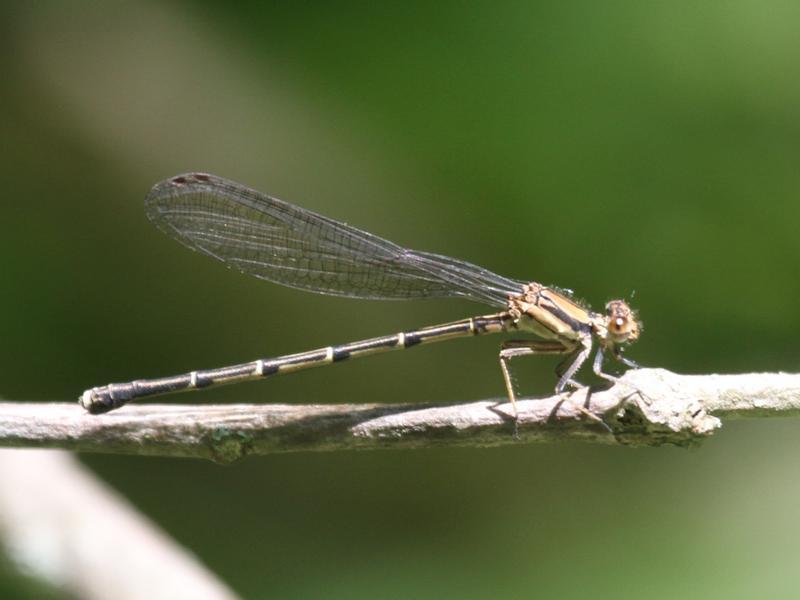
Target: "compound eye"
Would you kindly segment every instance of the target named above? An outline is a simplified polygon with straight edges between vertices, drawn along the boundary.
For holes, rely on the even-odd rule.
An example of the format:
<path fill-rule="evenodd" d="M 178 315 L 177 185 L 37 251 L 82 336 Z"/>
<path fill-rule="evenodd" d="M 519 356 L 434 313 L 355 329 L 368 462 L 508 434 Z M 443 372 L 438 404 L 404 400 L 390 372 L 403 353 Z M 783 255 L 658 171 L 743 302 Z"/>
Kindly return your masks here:
<path fill-rule="evenodd" d="M 616 300 L 608 303 L 606 306 L 608 321 L 607 327 L 612 340 L 618 343 L 630 342 L 636 340 L 639 334 L 639 327 L 635 317 L 631 310 L 625 302 L 620 300 Z"/>
<path fill-rule="evenodd" d="M 609 333 L 618 341 L 625 341 L 631 337 L 635 337 L 635 324 L 630 321 L 629 318 L 620 316 L 611 316 L 608 325 Z"/>

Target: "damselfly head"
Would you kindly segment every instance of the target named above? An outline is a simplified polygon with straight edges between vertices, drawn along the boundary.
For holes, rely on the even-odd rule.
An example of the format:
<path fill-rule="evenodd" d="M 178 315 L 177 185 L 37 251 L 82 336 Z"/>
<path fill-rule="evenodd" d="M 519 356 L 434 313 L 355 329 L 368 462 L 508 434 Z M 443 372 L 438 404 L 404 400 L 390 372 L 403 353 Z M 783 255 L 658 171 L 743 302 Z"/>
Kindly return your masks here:
<path fill-rule="evenodd" d="M 637 340 L 640 334 L 641 326 L 634 311 L 622 300 L 612 300 L 606 304 L 606 308 L 608 341 L 614 344 L 619 344 L 630 343 Z"/>

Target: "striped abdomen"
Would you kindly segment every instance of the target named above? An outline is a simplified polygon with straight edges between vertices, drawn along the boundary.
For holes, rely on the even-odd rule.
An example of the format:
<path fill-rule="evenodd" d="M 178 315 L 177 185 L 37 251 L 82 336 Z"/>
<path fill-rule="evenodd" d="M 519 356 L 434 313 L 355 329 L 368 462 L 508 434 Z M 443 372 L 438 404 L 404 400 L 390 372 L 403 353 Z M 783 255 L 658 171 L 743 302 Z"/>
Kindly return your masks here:
<path fill-rule="evenodd" d="M 421 344 L 468 336 L 500 332 L 514 327 L 512 316 L 505 313 L 483 316 L 376 338 L 367 339 L 269 359 L 261 359 L 247 363 L 214 369 L 196 371 L 176 376 L 143 380 L 94 388 L 85 392 L 81 398 L 81 403 L 89 412 L 100 413 L 114 409 L 134 399 L 161 394 L 267 377 L 344 361 L 353 358 L 399 349 L 410 348 Z"/>

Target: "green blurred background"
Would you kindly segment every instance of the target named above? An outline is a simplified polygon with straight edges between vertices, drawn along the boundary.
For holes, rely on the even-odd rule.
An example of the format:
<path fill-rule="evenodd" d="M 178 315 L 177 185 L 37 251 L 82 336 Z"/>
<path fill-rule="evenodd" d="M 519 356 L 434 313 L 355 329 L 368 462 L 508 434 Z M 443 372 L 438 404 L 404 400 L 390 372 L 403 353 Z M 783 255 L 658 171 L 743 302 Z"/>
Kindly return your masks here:
<path fill-rule="evenodd" d="M 571 287 L 598 309 L 609 298 L 634 294 L 646 331 L 628 355 L 644 364 L 687 373 L 798 370 L 800 171 L 800 5 L 795 2 L 650 2 L 218 3 L 213 2 L 9 3 L 0 4 L 0 203 L 0 274 L 0 393 L 8 400 L 72 400 L 89 386 L 250 360 L 467 316 L 487 309 L 457 300 L 387 303 L 318 297 L 242 276 L 177 245 L 146 222 L 141 199 L 154 182 L 185 170 L 204 170 L 237 180 L 409 246 L 467 259 L 509 276 Z M 247 598 L 441 598 L 535 597 L 700 598 L 798 597 L 800 542 L 800 422 L 783 419 L 733 422 L 698 450 L 610 448 L 576 444 L 269 456 L 225 468 L 199 461 L 85 455 L 84 461 Z M 172 400 L 202 402 L 343 402 L 460 401 L 503 396 L 496 337 L 441 345 Z M 521 363 L 526 393 L 545 393 L 553 387 L 553 359 Z"/>

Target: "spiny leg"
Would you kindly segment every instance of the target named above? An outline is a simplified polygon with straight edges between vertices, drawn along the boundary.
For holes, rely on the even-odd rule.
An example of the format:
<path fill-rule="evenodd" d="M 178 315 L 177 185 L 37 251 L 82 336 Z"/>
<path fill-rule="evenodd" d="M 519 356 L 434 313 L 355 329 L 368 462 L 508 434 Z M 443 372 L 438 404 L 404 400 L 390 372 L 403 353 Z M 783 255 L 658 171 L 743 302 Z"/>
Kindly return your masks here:
<path fill-rule="evenodd" d="M 581 341 L 580 349 L 576 352 L 574 348 L 555 341 L 525 340 L 509 340 L 502 345 L 500 356 L 500 362 L 509 398 L 513 408 L 515 419 L 518 417 L 515 394 L 508 364 L 511 358 L 541 354 L 570 354 L 557 366 L 556 371 L 561 376 L 555 390 L 557 394 L 562 394 L 567 384 L 584 387 L 574 381 L 573 377 L 587 359 L 592 349 L 592 341 L 590 337 Z M 578 406 L 579 411 L 611 432 L 610 427 L 599 417 L 583 406 Z M 563 365 L 569 365 L 566 369 Z"/>
<path fill-rule="evenodd" d="M 559 362 L 554 371 L 560 383 L 568 367 L 572 365 L 580 350 L 573 352 L 565 357 L 562 361 Z M 565 382 L 565 386 L 568 385 L 572 386 L 575 390 L 586 387 L 573 378 Z"/>
<path fill-rule="evenodd" d="M 638 363 L 622 355 L 622 349 L 617 346 L 612 352 L 616 360 L 628 367 L 636 369 L 641 368 Z"/>
<path fill-rule="evenodd" d="M 597 351 L 592 365 L 593 371 L 597 376 L 602 378 L 608 381 L 613 383 L 617 381 L 617 377 L 604 372 L 603 369 L 604 353 L 604 349 L 601 345 Z"/>
<path fill-rule="evenodd" d="M 604 349 L 600 346 L 593 362 L 593 370 L 596 375 L 613 383 L 617 382 L 619 378 L 604 372 L 602 369 L 602 365 L 604 357 Z M 621 362 L 626 366 L 630 368 L 640 368 L 639 364 L 632 360 L 622 356 L 620 347 L 614 347 L 611 351 L 614 358 Z M 637 388 L 635 392 L 644 403 L 650 405 L 650 400 L 642 391 Z"/>
<path fill-rule="evenodd" d="M 592 341 L 590 337 L 580 340 L 580 350 L 575 353 L 574 358 L 567 368 L 563 370 L 561 377 L 558 382 L 555 390 L 557 394 L 563 393 L 567 385 L 571 384 L 575 384 L 573 377 L 587 359 L 592 349 Z"/>
<path fill-rule="evenodd" d="M 514 391 L 513 383 L 509 367 L 509 363 L 512 358 L 523 356 L 529 356 L 539 354 L 564 354 L 572 351 L 572 348 L 566 346 L 562 343 L 557 341 L 527 340 L 508 340 L 502 344 L 499 355 L 501 370 L 503 374 L 509 400 L 511 402 L 515 419 L 518 417 L 516 402 L 516 395 Z"/>
<path fill-rule="evenodd" d="M 557 368 L 557 372 L 563 370 L 563 372 L 556 388 L 556 393 L 561 394 L 568 385 L 572 385 L 578 388 L 585 387 L 575 381 L 573 377 L 590 355 L 592 348 L 592 342 L 591 338 L 586 338 L 581 341 L 581 349 L 572 355 L 567 357 Z M 582 406 L 578 406 L 578 410 L 587 417 L 604 427 L 607 431 L 612 432 L 612 429 L 598 416 L 592 412 L 586 407 Z M 600 365 L 602 365 L 602 348 L 599 348 L 597 353 L 600 357 Z M 599 364 L 596 357 L 593 367 Z M 570 365 L 564 370 L 562 366 L 566 364 Z"/>
<path fill-rule="evenodd" d="M 604 352 L 604 348 L 600 346 L 594 359 L 593 364 L 593 370 L 596 375 L 611 382 L 616 382 L 619 378 L 603 371 Z M 619 347 L 612 347 L 610 350 L 614 358 L 629 368 L 640 368 L 640 365 L 634 361 L 623 356 Z"/>

